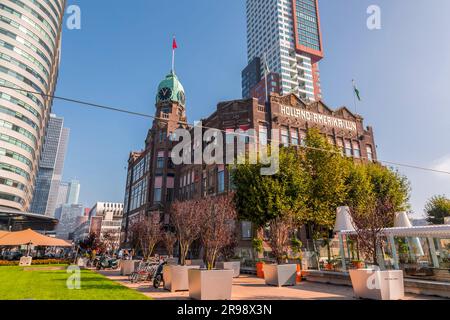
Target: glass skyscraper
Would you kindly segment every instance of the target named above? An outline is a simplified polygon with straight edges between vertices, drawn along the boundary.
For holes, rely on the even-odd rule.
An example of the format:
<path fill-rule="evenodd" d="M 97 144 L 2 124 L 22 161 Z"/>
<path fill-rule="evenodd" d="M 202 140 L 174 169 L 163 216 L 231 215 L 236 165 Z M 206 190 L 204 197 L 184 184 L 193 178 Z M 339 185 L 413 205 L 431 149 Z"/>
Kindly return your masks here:
<path fill-rule="evenodd" d="M 246 0 L 247 18 L 247 49 L 248 61 L 251 66 L 258 57 L 261 61 L 260 71 L 256 72 L 261 81 L 267 72 L 276 73 L 279 83 L 268 83 L 269 90 L 274 87 L 279 88 L 280 94 L 294 93 L 303 99 L 312 100 L 318 100 L 322 98 L 318 63 L 323 57 L 323 48 L 321 34 L 318 0 Z M 254 84 L 250 77 L 256 76 L 248 73 L 248 67 L 243 74 L 243 94 L 246 99 L 253 89 L 248 87 L 248 83 Z"/>
<path fill-rule="evenodd" d="M 78 204 L 79 200 L 80 189 L 80 185 L 79 181 L 75 180 L 72 180 L 69 184 L 67 199 L 66 203 L 70 205 L 74 204 Z"/>
<path fill-rule="evenodd" d="M 0 0 L 0 206 L 25 211 L 29 210 L 34 190 L 47 125 L 50 118 L 52 99 L 46 96 L 54 94 L 56 84 L 60 59 L 60 48 L 63 16 L 66 0 Z"/>
<path fill-rule="evenodd" d="M 69 129 L 63 127 L 64 122 L 63 118 L 56 117 L 55 115 L 51 115 L 47 128 L 45 143 L 43 148 L 34 194 L 30 211 L 37 214 L 43 214 L 47 216 L 54 217 L 63 170 L 69 135 Z"/>

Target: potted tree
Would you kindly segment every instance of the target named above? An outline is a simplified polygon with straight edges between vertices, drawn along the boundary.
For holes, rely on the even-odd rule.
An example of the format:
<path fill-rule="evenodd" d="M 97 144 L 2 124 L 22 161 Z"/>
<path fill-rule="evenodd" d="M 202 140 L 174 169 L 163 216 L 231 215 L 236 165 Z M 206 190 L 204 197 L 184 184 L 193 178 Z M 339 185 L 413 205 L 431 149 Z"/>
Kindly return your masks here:
<path fill-rule="evenodd" d="M 377 259 L 383 259 L 384 229 L 394 227 L 395 213 L 403 211 L 407 208 L 410 187 L 406 178 L 398 173 L 380 165 L 371 163 L 363 165 L 355 164 L 351 166 L 348 181 L 348 202 L 350 206 L 350 213 L 357 236 L 357 242 L 358 248 L 365 260 L 372 260 L 373 267 L 365 269 L 354 269 L 349 271 L 356 297 L 382 300 L 396 300 L 404 298 L 403 270 L 393 270 L 381 271 L 379 265 L 382 261 Z"/>
<path fill-rule="evenodd" d="M 201 230 L 201 226 L 203 222 L 203 218 L 198 213 L 198 208 L 201 204 L 201 200 L 189 200 L 191 201 L 177 202 L 173 203 L 171 209 L 171 222 L 175 230 L 180 249 L 180 261 L 181 265 L 165 265 L 163 268 L 164 288 L 172 292 L 189 290 L 188 274 L 188 270 L 194 268 L 199 269 L 201 266 L 186 265 L 186 258 L 192 243 L 199 238 Z"/>
<path fill-rule="evenodd" d="M 291 250 L 293 255 L 290 260 L 295 262 L 297 266 L 297 273 L 296 282 L 301 282 L 302 280 L 302 266 L 301 268 L 302 262 L 302 249 L 303 243 L 295 236 L 293 236 L 291 240 Z"/>
<path fill-rule="evenodd" d="M 257 255 L 258 256 L 262 255 L 264 251 L 263 242 L 264 241 L 260 238 L 254 238 L 252 241 L 252 245 Z M 257 277 L 260 278 L 264 278 L 264 261 L 262 260 L 257 257 L 256 260 L 256 269 Z"/>
<path fill-rule="evenodd" d="M 232 194 L 228 194 L 222 196 L 214 197 L 210 197 L 200 200 L 197 209 L 197 214 L 202 217 L 201 232 L 200 238 L 204 249 L 204 258 L 207 269 L 192 269 L 188 271 L 189 279 L 189 294 L 190 298 L 198 300 L 231 300 L 232 284 L 234 274 L 234 270 L 222 269 L 224 270 L 214 269 L 215 262 L 218 255 L 222 249 L 233 241 L 236 213 Z"/>
<path fill-rule="evenodd" d="M 130 226 L 130 231 L 137 244 L 137 246 L 141 251 L 144 258 L 144 261 L 148 260 L 151 256 L 157 243 L 161 240 L 159 216 L 149 216 L 151 217 L 146 217 L 135 222 Z M 120 264 L 121 268 L 121 275 L 128 275 L 134 272 L 137 264 L 138 264 L 138 260 L 122 260 Z"/>
<path fill-rule="evenodd" d="M 373 207 L 363 213 L 353 209 L 352 215 L 357 235 L 359 246 L 364 256 L 371 257 L 372 261 L 374 267 L 365 269 L 355 269 L 349 270 L 351 280 L 354 291 L 356 297 L 378 300 L 398 300 L 404 298 L 404 290 L 403 271 L 399 270 L 380 270 L 379 265 L 378 256 L 381 251 L 384 244 L 383 235 L 383 231 L 389 223 L 390 218 L 393 218 L 395 212 L 390 201 L 386 200 L 379 200 Z"/>
<path fill-rule="evenodd" d="M 297 268 L 297 264 L 285 264 L 291 243 L 290 234 L 293 227 L 293 218 L 289 215 L 285 215 L 273 219 L 270 223 L 270 229 L 269 244 L 273 254 L 277 260 L 277 264 L 266 264 L 264 267 L 264 274 L 265 280 L 268 285 L 280 286 L 296 285 Z"/>

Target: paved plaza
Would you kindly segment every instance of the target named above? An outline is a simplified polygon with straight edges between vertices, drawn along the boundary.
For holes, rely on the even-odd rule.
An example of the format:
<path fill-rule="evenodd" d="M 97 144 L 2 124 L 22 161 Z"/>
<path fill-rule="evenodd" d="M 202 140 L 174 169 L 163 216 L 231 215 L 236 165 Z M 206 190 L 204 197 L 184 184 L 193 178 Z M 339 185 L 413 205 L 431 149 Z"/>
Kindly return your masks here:
<path fill-rule="evenodd" d="M 353 291 L 352 287 L 326 284 L 304 281 L 292 287 L 283 287 L 279 288 L 266 285 L 264 279 L 260 279 L 253 276 L 242 275 L 233 281 L 232 296 L 232 300 L 354 300 Z M 102 271 L 101 273 L 110 279 L 118 282 L 125 286 L 136 290 L 156 300 L 189 300 L 189 295 L 188 291 L 172 293 L 163 289 L 154 289 L 150 282 L 144 282 L 137 284 L 130 283 L 127 276 L 121 276 L 119 272 L 115 271 Z M 430 300 L 439 299 L 433 297 L 407 294 L 404 300 Z"/>

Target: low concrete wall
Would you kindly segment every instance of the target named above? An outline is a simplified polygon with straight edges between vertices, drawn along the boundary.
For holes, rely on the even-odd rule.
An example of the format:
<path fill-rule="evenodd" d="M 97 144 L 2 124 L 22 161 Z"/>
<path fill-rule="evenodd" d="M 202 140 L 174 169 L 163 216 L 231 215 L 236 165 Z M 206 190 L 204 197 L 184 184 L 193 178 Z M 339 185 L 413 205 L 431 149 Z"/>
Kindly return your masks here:
<path fill-rule="evenodd" d="M 450 298 L 450 283 L 444 282 L 440 282 L 428 281 L 412 279 L 404 279 L 405 288 L 405 292 L 408 293 L 423 295 L 443 297 L 444 298 Z M 308 270 L 305 275 L 306 281 L 324 283 L 338 285 L 352 286 L 349 274 L 341 272 L 333 272 L 312 270 Z"/>

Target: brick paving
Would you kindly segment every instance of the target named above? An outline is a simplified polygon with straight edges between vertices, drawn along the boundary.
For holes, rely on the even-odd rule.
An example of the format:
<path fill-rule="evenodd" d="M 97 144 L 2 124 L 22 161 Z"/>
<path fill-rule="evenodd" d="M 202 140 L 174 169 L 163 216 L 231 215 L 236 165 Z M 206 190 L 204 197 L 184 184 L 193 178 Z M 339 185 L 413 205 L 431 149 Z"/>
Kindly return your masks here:
<path fill-rule="evenodd" d="M 232 300 L 354 300 L 352 287 L 317 283 L 304 281 L 292 287 L 283 287 L 279 288 L 266 285 L 264 279 L 260 279 L 253 276 L 245 275 L 241 275 L 241 277 L 234 279 L 232 291 Z M 161 288 L 157 289 L 153 288 L 152 284 L 148 282 L 144 282 L 137 284 L 133 284 L 129 281 L 127 276 L 121 276 L 119 272 L 115 271 L 101 271 L 100 273 L 104 275 L 110 279 L 118 282 L 125 286 L 138 291 L 156 300 L 189 300 L 189 295 L 188 291 L 172 293 Z M 433 300 L 438 298 L 407 294 L 404 300 Z"/>

